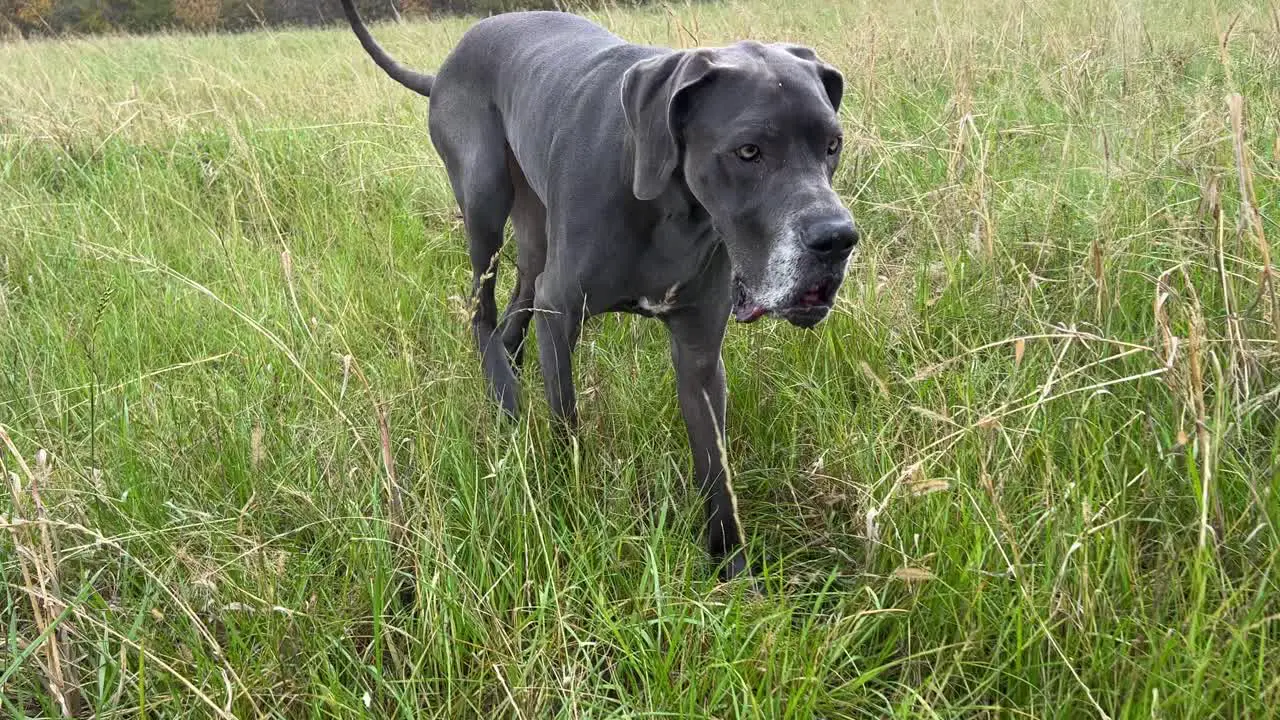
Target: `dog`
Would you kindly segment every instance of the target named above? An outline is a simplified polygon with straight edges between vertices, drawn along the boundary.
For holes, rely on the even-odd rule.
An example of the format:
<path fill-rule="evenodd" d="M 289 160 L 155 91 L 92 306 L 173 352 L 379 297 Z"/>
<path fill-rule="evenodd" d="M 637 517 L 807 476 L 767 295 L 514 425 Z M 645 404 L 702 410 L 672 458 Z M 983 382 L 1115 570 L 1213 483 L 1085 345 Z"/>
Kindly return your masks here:
<path fill-rule="evenodd" d="M 813 327 L 829 313 L 860 235 L 850 213 L 831 186 L 844 143 L 837 115 L 843 95 L 844 76 L 805 46 L 744 41 L 725 47 L 676 50 L 631 44 L 584 18 L 561 12 L 516 12 L 481 19 L 466 32 L 434 76 L 401 66 L 374 40 L 351 0 L 340 1 L 361 46 L 392 79 L 431 100 L 428 132 L 444 164 L 468 234 L 474 305 L 472 330 L 489 392 L 508 416 L 519 414 L 518 377 L 529 323 L 536 322 L 536 340 L 550 413 L 566 428 L 576 427 L 577 413 L 571 359 L 584 320 L 600 313 L 623 312 L 661 319 L 669 331 L 678 398 L 705 507 L 707 549 L 723 580 L 750 573 L 725 456 L 726 380 L 720 349 L 730 316 L 747 323 L 772 314 L 798 327 Z M 515 289 L 500 319 L 495 300 L 495 276 L 507 218 L 513 222 L 517 253 Z"/>

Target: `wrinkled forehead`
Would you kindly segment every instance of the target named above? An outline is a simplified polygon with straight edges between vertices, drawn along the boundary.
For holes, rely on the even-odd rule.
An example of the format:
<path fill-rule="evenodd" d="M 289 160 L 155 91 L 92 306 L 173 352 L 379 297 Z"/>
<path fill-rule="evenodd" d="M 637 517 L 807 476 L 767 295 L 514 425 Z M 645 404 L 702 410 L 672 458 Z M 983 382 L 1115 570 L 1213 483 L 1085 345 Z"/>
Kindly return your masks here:
<path fill-rule="evenodd" d="M 714 60 L 716 68 L 714 78 L 697 93 L 686 122 L 691 129 L 704 128 L 713 130 L 734 125 L 766 125 L 779 132 L 828 130 L 838 127 L 836 117 L 813 64 L 780 50 L 753 44 L 746 47 L 733 46 L 715 51 Z"/>

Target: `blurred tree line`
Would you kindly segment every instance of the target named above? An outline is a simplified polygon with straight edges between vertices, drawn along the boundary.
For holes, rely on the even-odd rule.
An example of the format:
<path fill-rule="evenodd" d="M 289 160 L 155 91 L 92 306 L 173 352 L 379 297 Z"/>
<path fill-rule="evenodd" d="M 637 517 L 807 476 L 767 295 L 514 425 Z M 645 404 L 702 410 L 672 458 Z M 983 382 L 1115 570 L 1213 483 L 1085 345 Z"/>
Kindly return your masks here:
<path fill-rule="evenodd" d="M 338 0 L 0 0 L 0 36 L 25 35 L 87 34 L 110 32 L 146 33 L 173 29 L 208 32 L 219 31 L 237 32 L 263 27 L 299 25 L 308 27 L 344 20 Z M 366 21 L 431 14 L 486 14 L 524 9 L 580 9 L 604 4 L 607 0 L 356 0 Z M 622 4 L 640 4 L 647 0 L 623 0 Z"/>

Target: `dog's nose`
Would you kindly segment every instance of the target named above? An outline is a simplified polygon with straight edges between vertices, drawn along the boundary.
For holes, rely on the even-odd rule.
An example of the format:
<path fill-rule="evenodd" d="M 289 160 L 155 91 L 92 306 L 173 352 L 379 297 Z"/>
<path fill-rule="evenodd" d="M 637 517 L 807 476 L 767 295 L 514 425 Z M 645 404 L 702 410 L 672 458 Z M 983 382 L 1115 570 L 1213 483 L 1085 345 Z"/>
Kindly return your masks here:
<path fill-rule="evenodd" d="M 809 250 L 822 257 L 837 257 L 847 255 L 859 240 L 859 233 L 852 223 L 846 219 L 821 221 L 809 228 L 805 235 L 804 243 Z"/>

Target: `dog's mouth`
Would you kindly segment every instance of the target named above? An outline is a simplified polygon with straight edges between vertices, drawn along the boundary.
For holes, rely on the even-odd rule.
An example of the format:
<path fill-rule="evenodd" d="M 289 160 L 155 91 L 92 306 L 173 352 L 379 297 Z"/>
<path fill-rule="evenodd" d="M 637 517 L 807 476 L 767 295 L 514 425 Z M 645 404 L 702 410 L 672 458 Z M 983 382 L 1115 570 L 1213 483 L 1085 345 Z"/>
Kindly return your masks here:
<path fill-rule="evenodd" d="M 761 318 L 768 312 L 765 307 L 753 299 L 744 282 L 739 278 L 735 276 L 733 283 L 733 313 L 736 320 L 742 323 L 751 323 Z"/>
<path fill-rule="evenodd" d="M 829 312 L 834 302 L 840 283 L 837 278 L 828 277 L 812 282 L 780 307 L 770 308 L 757 301 L 741 278 L 735 277 L 733 283 L 733 313 L 736 320 L 743 323 L 751 323 L 768 314 L 777 315 L 794 325 L 802 327 L 812 327 L 822 320 Z"/>

